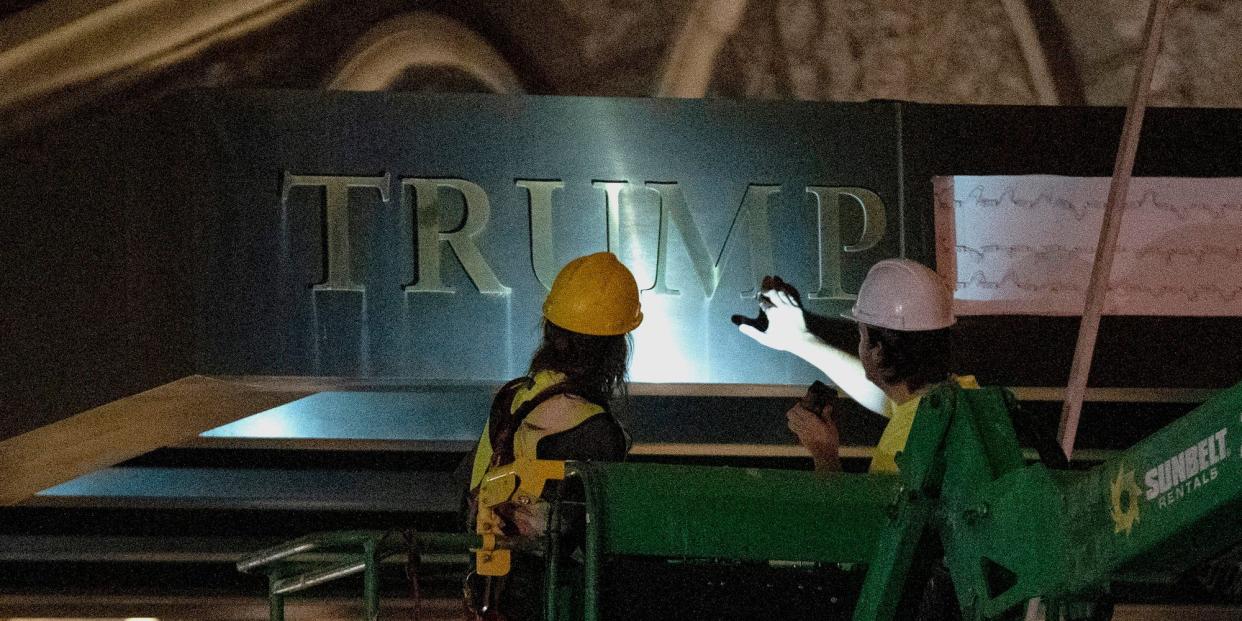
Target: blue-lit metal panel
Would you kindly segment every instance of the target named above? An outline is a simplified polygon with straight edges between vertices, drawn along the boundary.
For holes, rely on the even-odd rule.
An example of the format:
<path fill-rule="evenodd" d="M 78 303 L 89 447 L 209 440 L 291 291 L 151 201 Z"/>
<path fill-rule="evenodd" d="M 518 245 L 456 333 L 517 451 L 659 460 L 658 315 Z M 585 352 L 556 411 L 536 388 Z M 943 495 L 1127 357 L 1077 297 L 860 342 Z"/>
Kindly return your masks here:
<path fill-rule="evenodd" d="M 425 96 L 362 93 L 213 93 L 181 102 L 198 138 L 190 146 L 204 182 L 190 196 L 196 215 L 201 266 L 198 292 L 198 367 L 209 373 L 400 377 L 457 380 L 503 380 L 523 372 L 539 336 L 540 306 L 556 271 L 574 256 L 610 249 L 629 265 L 639 279 L 646 320 L 635 333 L 631 379 L 652 382 L 803 383 L 814 376 L 810 368 L 786 355 L 765 351 L 735 330 L 729 315 L 754 312 L 753 288 L 766 273 L 778 273 L 802 289 L 810 309 L 832 315 L 846 308 L 870 264 L 901 252 L 896 104 L 840 104 L 461 95 Z"/>
<path fill-rule="evenodd" d="M 442 390 L 423 392 L 331 392 L 319 393 L 200 434 L 210 438 L 259 438 L 449 441 L 474 441 L 478 439 L 490 405 L 491 393 L 487 387 L 469 390 Z"/>

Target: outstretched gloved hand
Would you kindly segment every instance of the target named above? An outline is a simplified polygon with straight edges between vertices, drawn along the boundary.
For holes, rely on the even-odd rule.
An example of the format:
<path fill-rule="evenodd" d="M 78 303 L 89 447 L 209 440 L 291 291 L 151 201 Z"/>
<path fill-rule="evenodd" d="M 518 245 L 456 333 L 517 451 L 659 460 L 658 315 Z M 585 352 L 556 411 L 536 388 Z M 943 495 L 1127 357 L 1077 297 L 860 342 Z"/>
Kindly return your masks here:
<path fill-rule="evenodd" d="M 818 339 L 808 329 L 796 289 L 776 277 L 764 279 L 764 288 L 759 294 L 760 306 L 767 319 L 766 331 L 748 322 L 739 323 L 739 331 L 767 347 L 783 351 L 790 351 L 805 343 L 812 342 Z"/>

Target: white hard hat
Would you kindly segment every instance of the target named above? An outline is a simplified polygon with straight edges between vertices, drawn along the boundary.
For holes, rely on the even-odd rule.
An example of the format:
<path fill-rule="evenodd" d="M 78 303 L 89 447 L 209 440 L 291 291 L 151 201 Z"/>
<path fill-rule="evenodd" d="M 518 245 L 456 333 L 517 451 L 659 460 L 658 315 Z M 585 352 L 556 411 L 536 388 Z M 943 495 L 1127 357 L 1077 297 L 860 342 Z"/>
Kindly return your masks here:
<path fill-rule="evenodd" d="M 842 316 L 866 324 L 901 331 L 922 331 L 946 328 L 956 323 L 952 311 L 952 296 L 939 276 L 925 265 L 906 259 L 886 259 L 875 264 L 869 271 L 861 286 L 853 308 Z"/>

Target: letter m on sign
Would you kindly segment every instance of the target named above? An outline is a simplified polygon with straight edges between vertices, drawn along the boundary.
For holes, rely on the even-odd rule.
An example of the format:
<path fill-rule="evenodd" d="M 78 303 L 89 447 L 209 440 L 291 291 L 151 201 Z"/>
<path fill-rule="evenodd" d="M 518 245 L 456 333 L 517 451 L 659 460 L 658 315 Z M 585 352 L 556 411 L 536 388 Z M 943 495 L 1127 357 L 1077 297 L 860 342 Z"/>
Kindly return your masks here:
<path fill-rule="evenodd" d="M 723 263 L 740 222 L 746 227 L 750 238 L 751 282 L 757 282 L 762 276 L 773 273 L 772 245 L 768 221 L 768 202 L 771 195 L 779 192 L 780 185 L 749 185 L 728 230 L 720 252 L 713 260 L 688 208 L 681 188 L 675 183 L 646 182 L 645 186 L 655 190 L 660 196 L 660 221 L 655 284 L 652 291 L 659 294 L 680 295 L 679 291 L 667 285 L 668 246 L 671 229 L 676 228 L 706 296 L 711 299 L 720 283 Z"/>

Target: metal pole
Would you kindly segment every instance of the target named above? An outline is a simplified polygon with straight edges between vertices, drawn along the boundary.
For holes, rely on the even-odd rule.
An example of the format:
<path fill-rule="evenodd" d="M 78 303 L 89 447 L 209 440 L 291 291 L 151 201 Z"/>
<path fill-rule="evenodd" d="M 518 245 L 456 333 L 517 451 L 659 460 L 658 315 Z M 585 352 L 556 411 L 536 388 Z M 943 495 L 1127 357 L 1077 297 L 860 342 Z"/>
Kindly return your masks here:
<path fill-rule="evenodd" d="M 1169 0 L 1153 0 L 1148 14 L 1145 46 L 1136 75 L 1131 101 L 1125 119 L 1088 289 L 1058 432 L 1059 442 L 1068 459 L 1072 456 L 1077 427 L 1098 331 L 1101 312 L 1106 296 L 1128 186 L 1132 171 L 1160 40 L 1169 7 Z"/>
<path fill-rule="evenodd" d="M 379 611 L 379 590 L 378 571 L 376 553 L 377 545 L 375 540 L 366 540 L 364 544 L 364 597 L 365 619 L 371 621 L 378 619 Z"/>
<path fill-rule="evenodd" d="M 284 596 L 278 593 L 276 587 L 277 578 L 274 575 L 269 577 L 269 621 L 284 621 Z"/>
<path fill-rule="evenodd" d="M 599 600 L 598 585 L 601 566 L 602 530 L 599 522 L 602 517 L 596 512 L 601 500 L 592 478 L 575 466 L 571 469 L 567 467 L 566 480 L 571 476 L 577 476 L 583 482 L 585 527 L 583 594 L 583 621 L 599 621 Z"/>
<path fill-rule="evenodd" d="M 561 515 L 562 500 L 559 496 L 552 503 L 546 535 L 548 543 L 547 544 L 545 570 L 544 621 L 557 621 L 557 610 L 560 603 L 558 599 L 559 593 L 559 568 Z"/>
<path fill-rule="evenodd" d="M 366 570 L 366 560 L 352 560 L 359 558 L 353 555 L 353 559 L 320 570 L 308 572 L 278 579 L 273 584 L 272 588 L 277 594 L 288 595 L 345 577 L 357 574 Z"/>

